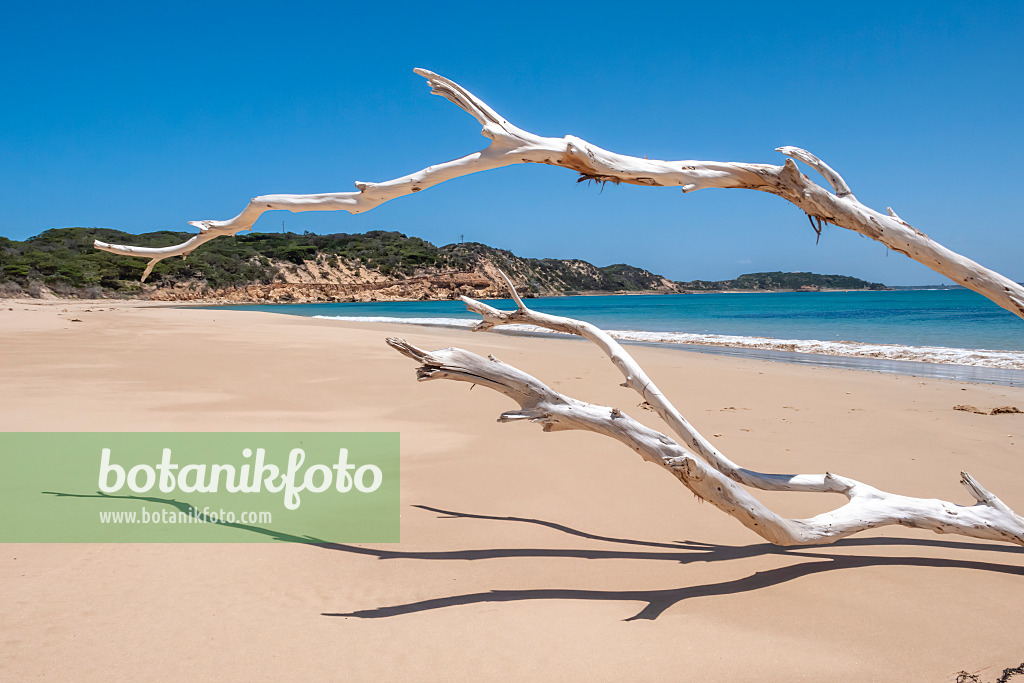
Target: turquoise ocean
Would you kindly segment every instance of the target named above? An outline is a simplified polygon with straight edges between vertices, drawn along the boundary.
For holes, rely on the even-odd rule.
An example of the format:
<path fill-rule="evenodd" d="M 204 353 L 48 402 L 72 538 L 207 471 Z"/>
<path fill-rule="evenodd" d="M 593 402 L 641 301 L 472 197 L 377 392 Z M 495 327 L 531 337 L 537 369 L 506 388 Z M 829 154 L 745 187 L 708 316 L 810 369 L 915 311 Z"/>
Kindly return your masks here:
<path fill-rule="evenodd" d="M 1024 321 L 975 293 L 961 290 L 901 290 L 887 291 L 578 296 L 533 298 L 526 301 L 534 310 L 589 321 L 627 342 L 669 345 L 682 349 L 894 372 L 1024 385 Z M 238 309 L 257 310 L 338 320 L 469 327 L 479 319 L 458 301 L 432 301 L 230 306 Z M 501 309 L 515 308 L 511 299 L 488 302 Z M 522 333 L 538 332 L 524 327 L 512 331 Z"/>

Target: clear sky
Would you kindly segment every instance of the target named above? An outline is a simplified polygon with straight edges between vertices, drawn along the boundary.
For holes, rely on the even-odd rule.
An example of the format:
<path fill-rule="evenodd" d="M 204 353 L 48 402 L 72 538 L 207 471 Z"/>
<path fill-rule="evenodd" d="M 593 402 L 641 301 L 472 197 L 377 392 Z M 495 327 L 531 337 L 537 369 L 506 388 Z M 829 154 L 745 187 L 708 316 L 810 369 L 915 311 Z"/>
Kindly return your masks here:
<path fill-rule="evenodd" d="M 158 229 L 192 230 L 186 220 L 230 218 L 257 194 L 348 191 L 355 180 L 382 181 L 480 149 L 487 143 L 474 120 L 429 90 L 411 68 L 422 66 L 459 81 L 519 127 L 551 137 L 572 134 L 617 152 L 663 159 L 700 159 L 779 163 L 778 145 L 808 148 L 843 174 L 860 200 L 881 211 L 887 206 L 939 241 L 1017 280 L 1024 280 L 1021 172 L 1024 162 L 1024 2 L 890 2 L 557 3 L 347 3 L 7 3 L 0 42 L 0 183 L 6 196 L 0 234 L 19 240 L 51 227 L 98 226 L 140 232 Z M 582 258 L 601 265 L 626 261 L 676 279 L 722 279 L 757 270 L 797 270 L 849 274 L 889 284 L 936 284 L 945 278 L 860 236 L 830 225 L 817 245 L 803 212 L 775 196 L 743 190 L 704 190 L 684 196 L 678 189 L 576 185 L 573 172 L 524 164 L 458 179 L 354 217 L 346 213 L 265 213 L 254 230 L 341 232 L 393 229 L 443 245 L 464 237 L 533 257 Z"/>

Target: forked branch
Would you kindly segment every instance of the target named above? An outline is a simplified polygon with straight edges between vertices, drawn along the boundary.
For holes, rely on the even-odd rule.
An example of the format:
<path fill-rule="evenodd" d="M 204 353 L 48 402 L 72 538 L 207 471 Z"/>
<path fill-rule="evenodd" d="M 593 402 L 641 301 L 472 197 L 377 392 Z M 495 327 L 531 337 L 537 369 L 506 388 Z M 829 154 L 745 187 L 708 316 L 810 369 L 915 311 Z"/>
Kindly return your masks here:
<path fill-rule="evenodd" d="M 662 161 L 617 154 L 570 135 L 560 138 L 538 136 L 514 126 L 470 92 L 448 79 L 423 69 L 414 71 L 428 80 L 434 94 L 441 95 L 474 117 L 482 125 L 482 132 L 492 143 L 481 151 L 386 182 L 355 182 L 358 191 L 307 195 L 266 195 L 253 198 L 242 212 L 233 219 L 192 221 L 201 233 L 181 244 L 160 249 L 108 244 L 97 241 L 95 247 L 114 253 L 151 259 L 143 279 L 158 261 L 176 255 L 186 255 L 208 240 L 250 229 L 264 212 L 276 209 L 294 212 L 344 210 L 356 215 L 386 202 L 465 175 L 521 163 L 540 163 L 564 167 L 578 172 L 581 179 L 652 186 L 679 186 L 684 193 L 706 188 L 740 188 L 768 192 L 784 198 L 815 218 L 859 233 L 880 242 L 979 293 L 1020 317 L 1024 317 L 1024 287 L 938 244 L 888 210 L 885 215 L 861 204 L 839 174 L 810 152 L 794 147 L 780 147 L 777 151 L 808 164 L 827 180 L 833 191 L 818 186 L 801 173 L 791 158 L 782 165 L 687 160 Z"/>
<path fill-rule="evenodd" d="M 711 503 L 771 543 L 785 546 L 826 544 L 867 529 L 889 525 L 900 525 L 1024 545 L 1024 520 L 967 474 L 961 472 L 961 481 L 977 502 L 968 507 L 933 499 L 919 499 L 888 493 L 854 480 L 833 474 L 787 476 L 789 480 L 805 481 L 807 485 L 792 490 L 837 492 L 847 497 L 846 505 L 809 519 L 788 519 L 776 514 L 736 482 L 742 479 L 761 488 L 785 488 L 770 485 L 774 476 L 739 470 L 719 457 L 713 464 L 670 438 L 639 423 L 618 409 L 590 404 L 560 394 L 528 374 L 493 357 L 486 358 L 461 349 L 451 348 L 428 352 L 397 338 L 389 338 L 386 343 L 418 363 L 417 377 L 420 381 L 443 379 L 466 382 L 490 388 L 511 398 L 520 408 L 502 413 L 498 422 L 525 420 L 541 424 L 545 431 L 582 429 L 608 436 L 628 446 L 647 460 L 668 470 L 698 497 Z M 615 361 L 621 368 L 633 368 L 636 362 L 627 356 Z M 550 330 L 571 319 L 550 317 Z M 591 332 L 584 322 L 570 321 L 580 326 L 577 330 Z M 493 317 L 485 319 L 482 329 L 495 322 Z M 543 314 L 533 313 L 530 322 L 538 321 Z"/>
<path fill-rule="evenodd" d="M 508 312 L 498 310 L 482 302 L 466 297 L 460 297 L 468 309 L 480 315 L 483 320 L 472 329 L 476 331 L 486 331 L 503 325 L 526 324 L 585 338 L 604 352 L 624 377 L 624 386 L 637 392 L 683 441 L 685 445 L 718 471 L 739 483 L 763 490 L 792 491 L 841 492 L 839 487 L 824 474 L 765 474 L 741 468 L 718 450 L 688 422 L 650 378 L 642 368 L 614 338 L 590 323 L 570 318 L 551 315 L 531 310 L 523 303 L 510 279 L 501 271 L 502 276 L 510 290 L 517 305 L 517 310 Z"/>

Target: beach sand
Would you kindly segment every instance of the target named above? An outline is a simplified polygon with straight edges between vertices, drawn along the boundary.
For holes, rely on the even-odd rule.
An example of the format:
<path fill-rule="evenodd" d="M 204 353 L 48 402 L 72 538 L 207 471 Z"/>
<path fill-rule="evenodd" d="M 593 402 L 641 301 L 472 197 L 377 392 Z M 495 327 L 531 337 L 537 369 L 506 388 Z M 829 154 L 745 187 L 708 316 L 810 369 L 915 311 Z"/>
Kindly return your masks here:
<path fill-rule="evenodd" d="M 11 431 L 401 431 L 402 446 L 402 543 L 324 547 L 288 544 L 178 545 L 8 544 L 0 552 L 0 679 L 242 680 L 247 679 L 446 680 L 953 681 L 961 669 L 990 680 L 1024 660 L 1024 549 L 893 526 L 820 548 L 776 549 L 709 504 L 702 504 L 671 476 L 610 439 L 583 432 L 544 433 L 534 424 L 494 422 L 513 403 L 494 392 L 453 382 L 415 382 L 415 364 L 382 343 L 391 334 L 428 349 L 458 346 L 515 364 L 570 396 L 618 408 L 654 427 L 665 430 L 594 347 L 577 340 L 514 337 L 445 329 L 347 323 L 253 312 L 152 307 L 122 302 L 0 302 L 0 429 Z M 766 362 L 647 347 L 629 349 L 693 424 L 744 467 L 777 472 L 838 472 L 893 492 L 968 503 L 958 475 L 964 468 L 1017 511 L 1024 511 L 1024 415 L 981 415 L 952 409 L 959 404 L 1024 407 L 1024 389 Z M 834 495 L 773 493 L 758 495 L 785 516 L 809 516 L 844 502 Z"/>

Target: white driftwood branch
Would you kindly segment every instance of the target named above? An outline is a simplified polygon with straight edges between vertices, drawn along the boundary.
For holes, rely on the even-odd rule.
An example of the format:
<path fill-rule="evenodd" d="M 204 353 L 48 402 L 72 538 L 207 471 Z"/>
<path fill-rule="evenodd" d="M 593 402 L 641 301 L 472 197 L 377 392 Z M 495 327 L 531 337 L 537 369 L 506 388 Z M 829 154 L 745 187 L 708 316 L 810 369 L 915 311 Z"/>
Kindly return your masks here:
<path fill-rule="evenodd" d="M 150 259 L 140 280 L 144 281 L 158 262 L 169 257 L 180 256 L 185 257 L 201 244 L 223 235 L 233 235 L 238 231 L 247 228 L 240 228 L 235 230 L 227 229 L 213 230 L 200 227 L 201 233 L 181 244 L 162 248 L 138 247 L 134 246 L 109 244 L 98 240 L 94 240 L 94 247 L 98 249 L 121 255 L 136 256 Z"/>
<path fill-rule="evenodd" d="M 860 203 L 840 175 L 811 153 L 795 147 L 780 147 L 777 151 L 805 162 L 826 178 L 834 193 L 810 181 L 789 158 L 783 166 L 736 162 L 652 160 L 617 154 L 570 135 L 560 138 L 540 137 L 514 126 L 471 93 L 454 82 L 424 69 L 414 71 L 428 80 L 434 94 L 441 95 L 471 115 L 483 126 L 482 134 L 493 142 L 485 149 L 455 160 L 434 165 L 412 174 L 381 183 L 356 182 L 356 192 L 303 195 L 266 195 L 253 198 L 240 215 L 225 221 L 192 221 L 201 233 L 181 245 L 159 249 L 113 245 L 96 241 L 96 247 L 113 253 L 151 258 L 146 275 L 160 259 L 187 254 L 207 240 L 249 229 L 266 210 L 287 210 L 293 212 L 343 210 L 356 215 L 398 197 L 408 195 L 457 177 L 519 163 L 540 163 L 564 167 L 578 172 L 582 180 L 656 186 L 678 186 L 684 193 L 706 188 L 740 188 L 769 192 L 790 201 L 816 220 L 831 223 L 874 239 L 983 295 L 1020 317 L 1024 317 L 1024 287 L 938 244 L 891 212 L 884 215 Z"/>
<path fill-rule="evenodd" d="M 691 449 L 718 471 L 741 484 L 764 490 L 793 491 L 842 492 L 835 481 L 822 474 L 766 474 L 744 469 L 731 461 L 717 449 L 690 424 L 660 390 L 640 366 L 618 342 L 598 327 L 586 322 L 570 318 L 551 315 L 531 310 L 523 302 L 511 281 L 504 272 L 499 271 L 508 286 L 517 305 L 517 311 L 505 312 L 468 297 L 460 297 L 468 309 L 480 315 L 483 320 L 474 327 L 474 331 L 485 331 L 507 324 L 528 324 L 558 332 L 582 337 L 590 341 L 603 351 L 626 379 L 623 385 L 636 391 Z"/>
<path fill-rule="evenodd" d="M 411 345 L 401 339 L 389 338 L 387 344 L 421 364 L 416 373 L 419 380 L 449 379 L 484 386 L 510 397 L 520 408 L 500 414 L 499 422 L 523 420 L 540 423 L 545 431 L 580 429 L 599 433 L 624 443 L 644 458 L 667 469 L 700 498 L 711 503 L 771 543 L 785 546 L 825 544 L 867 529 L 895 524 L 935 531 L 1024 545 L 1024 520 L 967 474 L 961 472 L 962 482 L 977 503 L 968 507 L 934 499 L 919 499 L 888 493 L 854 480 L 832 474 L 824 475 L 828 490 L 846 495 L 848 502 L 838 509 L 807 519 L 786 519 L 770 510 L 744 488 L 665 435 L 640 424 L 617 409 L 589 404 L 560 394 L 533 377 L 493 357 L 485 358 L 461 349 L 451 348 L 428 352 Z"/>

